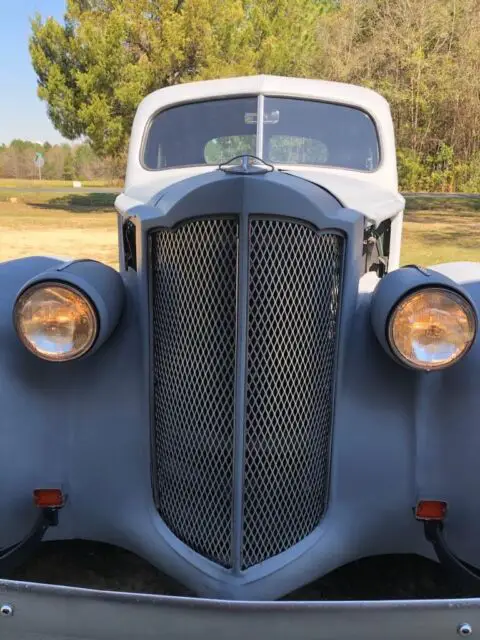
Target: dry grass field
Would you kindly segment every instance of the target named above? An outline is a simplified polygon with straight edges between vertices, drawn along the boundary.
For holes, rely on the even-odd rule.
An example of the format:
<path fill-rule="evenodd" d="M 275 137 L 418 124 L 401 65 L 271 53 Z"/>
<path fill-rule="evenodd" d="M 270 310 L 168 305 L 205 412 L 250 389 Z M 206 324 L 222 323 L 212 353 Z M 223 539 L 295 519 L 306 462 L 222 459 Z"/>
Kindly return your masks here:
<path fill-rule="evenodd" d="M 2 194 L 0 188 L 0 261 L 32 255 L 53 255 L 91 258 L 103 261 L 114 267 L 118 267 L 118 255 L 116 221 L 116 215 L 113 208 L 114 195 L 110 194 L 73 195 L 48 193 L 8 195 Z"/>
<path fill-rule="evenodd" d="M 113 208 L 115 195 L 110 193 L 72 194 L 45 192 L 31 193 L 15 193 L 2 191 L 0 184 L 0 261 L 29 255 L 40 254 L 95 258 L 118 267 L 116 218 Z M 464 260 L 478 260 L 480 256 L 480 199 L 454 199 L 408 198 L 405 218 L 402 263 L 428 265 L 449 261 Z"/>
<path fill-rule="evenodd" d="M 429 265 L 452 261 L 471 261 L 480 260 L 480 199 L 447 199 L 425 198 L 407 198 L 407 201 L 402 250 L 402 264 L 418 263 L 424 265 Z"/>
<path fill-rule="evenodd" d="M 0 180 L 0 188 L 18 188 L 16 189 L 27 188 L 31 189 L 36 188 L 41 189 L 55 187 L 72 187 L 72 180 L 48 180 L 24 179 L 2 178 Z M 88 187 L 102 187 L 111 186 L 112 183 L 100 180 L 94 180 L 90 181 L 82 181 L 83 186 Z"/>

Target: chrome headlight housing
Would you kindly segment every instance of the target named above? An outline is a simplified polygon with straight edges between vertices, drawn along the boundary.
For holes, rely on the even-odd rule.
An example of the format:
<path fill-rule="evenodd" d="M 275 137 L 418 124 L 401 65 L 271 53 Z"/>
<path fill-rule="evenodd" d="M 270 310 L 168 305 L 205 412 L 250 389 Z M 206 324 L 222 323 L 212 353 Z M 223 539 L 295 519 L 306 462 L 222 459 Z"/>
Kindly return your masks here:
<path fill-rule="evenodd" d="M 98 314 L 94 305 L 85 293 L 65 282 L 49 281 L 42 281 L 31 286 L 24 290 L 17 299 L 14 308 L 14 322 L 17 333 L 24 346 L 36 356 L 48 361 L 63 362 L 79 358 L 91 350 L 96 340 L 99 330 Z"/>

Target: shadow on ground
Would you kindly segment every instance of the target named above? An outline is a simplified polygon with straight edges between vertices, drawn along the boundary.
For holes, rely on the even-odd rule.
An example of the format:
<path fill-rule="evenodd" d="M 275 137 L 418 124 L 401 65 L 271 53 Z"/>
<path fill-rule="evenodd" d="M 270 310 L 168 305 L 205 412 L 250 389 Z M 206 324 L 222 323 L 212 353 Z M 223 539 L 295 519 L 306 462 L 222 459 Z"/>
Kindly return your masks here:
<path fill-rule="evenodd" d="M 405 219 L 410 225 L 415 224 L 415 233 L 418 234 L 418 241 L 423 244 L 434 245 L 449 245 L 456 249 L 478 249 L 480 252 L 480 214 L 475 214 L 468 216 L 463 216 L 456 221 L 455 218 L 422 212 L 408 214 Z"/>
<path fill-rule="evenodd" d="M 126 591 L 181 596 L 194 595 L 185 588 L 163 574 L 143 560 L 131 553 L 110 545 L 81 541 L 44 543 L 36 557 L 9 577 L 13 579 L 117 591 Z M 417 556 L 408 555 L 404 556 L 383 556 L 362 560 L 340 568 L 328 576 L 289 595 L 285 600 L 376 600 L 442 598 L 454 598 L 480 595 L 466 591 L 452 584 L 441 567 L 435 562 Z"/>
<path fill-rule="evenodd" d="M 451 244 L 460 249 L 478 249 L 480 252 L 480 229 L 476 234 L 471 230 L 466 229 L 462 231 L 446 229 L 447 230 L 432 230 L 426 231 L 420 230 L 421 238 L 421 242 L 428 245 Z"/>
<path fill-rule="evenodd" d="M 406 212 L 419 210 L 426 211 L 434 210 L 435 211 L 444 211 L 451 214 L 457 212 L 467 216 L 469 212 L 476 216 L 480 211 L 480 198 L 459 198 L 437 197 L 410 196 L 406 198 Z"/>
<path fill-rule="evenodd" d="M 415 211 L 407 212 L 405 216 L 405 221 L 410 222 L 414 222 L 430 224 L 466 224 L 476 226 L 480 226 L 480 212 L 464 211 L 452 212 L 448 210 L 443 213 L 437 211 L 431 212 L 425 211 Z"/>
<path fill-rule="evenodd" d="M 89 212 L 112 208 L 117 194 L 113 193 L 90 193 L 86 194 L 69 194 L 49 199 L 42 203 L 31 201 L 26 203 L 31 207 L 40 209 L 59 210 L 73 212 Z"/>

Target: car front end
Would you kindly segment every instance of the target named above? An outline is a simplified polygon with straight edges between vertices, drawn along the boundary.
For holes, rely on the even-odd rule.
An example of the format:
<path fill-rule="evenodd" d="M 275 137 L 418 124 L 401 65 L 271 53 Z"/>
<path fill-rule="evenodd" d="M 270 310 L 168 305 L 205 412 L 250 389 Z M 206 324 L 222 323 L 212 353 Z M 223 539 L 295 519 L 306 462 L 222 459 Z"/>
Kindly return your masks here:
<path fill-rule="evenodd" d="M 444 524 L 448 543 L 468 564 L 480 564 L 478 507 L 470 489 L 478 483 L 480 345 L 476 339 L 480 301 L 480 262 L 398 268 L 403 199 L 395 192 L 394 147 L 389 113 L 380 97 L 327 84 L 292 83 L 289 93 L 278 79 L 260 78 L 231 83 L 229 101 L 219 84 L 205 83 L 169 90 L 141 105 L 133 132 L 125 192 L 118 199 L 121 273 L 94 261 L 34 257 L 1 264 L 0 333 L 3 446 L 0 450 L 2 528 L 0 544 L 8 549 L 30 529 L 37 513 L 31 497 L 49 518 L 43 539 L 85 539 L 113 544 L 133 552 L 188 588 L 195 596 L 177 597 L 105 592 L 3 581 L 0 592 L 7 608 L 0 625 L 8 637 L 64 637 L 74 626 L 77 637 L 206 637 L 218 632 L 227 637 L 303 638 L 452 637 L 479 626 L 478 600 L 423 601 L 291 602 L 287 595 L 351 562 L 374 556 L 412 554 L 433 558 L 437 549 L 424 531 L 427 520 Z M 305 129 L 328 114 L 321 142 Z M 166 121 L 163 115 L 201 104 L 201 119 L 190 109 Z M 303 121 L 295 112 L 302 100 L 324 105 L 328 108 L 307 105 Z M 188 165 L 202 151 L 203 166 Z M 333 166 L 311 168 L 325 157 Z"/>

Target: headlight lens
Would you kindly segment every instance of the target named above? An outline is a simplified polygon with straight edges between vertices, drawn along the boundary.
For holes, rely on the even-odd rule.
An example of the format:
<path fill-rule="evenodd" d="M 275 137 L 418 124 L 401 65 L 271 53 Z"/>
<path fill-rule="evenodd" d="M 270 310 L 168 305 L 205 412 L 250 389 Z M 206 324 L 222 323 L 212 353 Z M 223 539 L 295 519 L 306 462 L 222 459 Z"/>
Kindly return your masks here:
<path fill-rule="evenodd" d="M 14 313 L 16 330 L 24 345 L 33 353 L 41 358 L 52 361 L 65 361 L 77 358 L 89 351 L 96 339 L 98 328 L 97 316 L 94 306 L 84 294 L 69 285 L 55 282 L 43 282 L 30 287 L 22 293 L 16 301 Z"/>
<path fill-rule="evenodd" d="M 471 304 L 461 295 L 449 289 L 437 288 L 425 288 L 406 296 L 395 308 L 389 321 L 388 334 L 390 346 L 399 359 L 409 366 L 417 369 L 430 370 L 442 369 L 455 363 L 468 351 L 475 337 L 476 325 L 476 316 Z"/>

